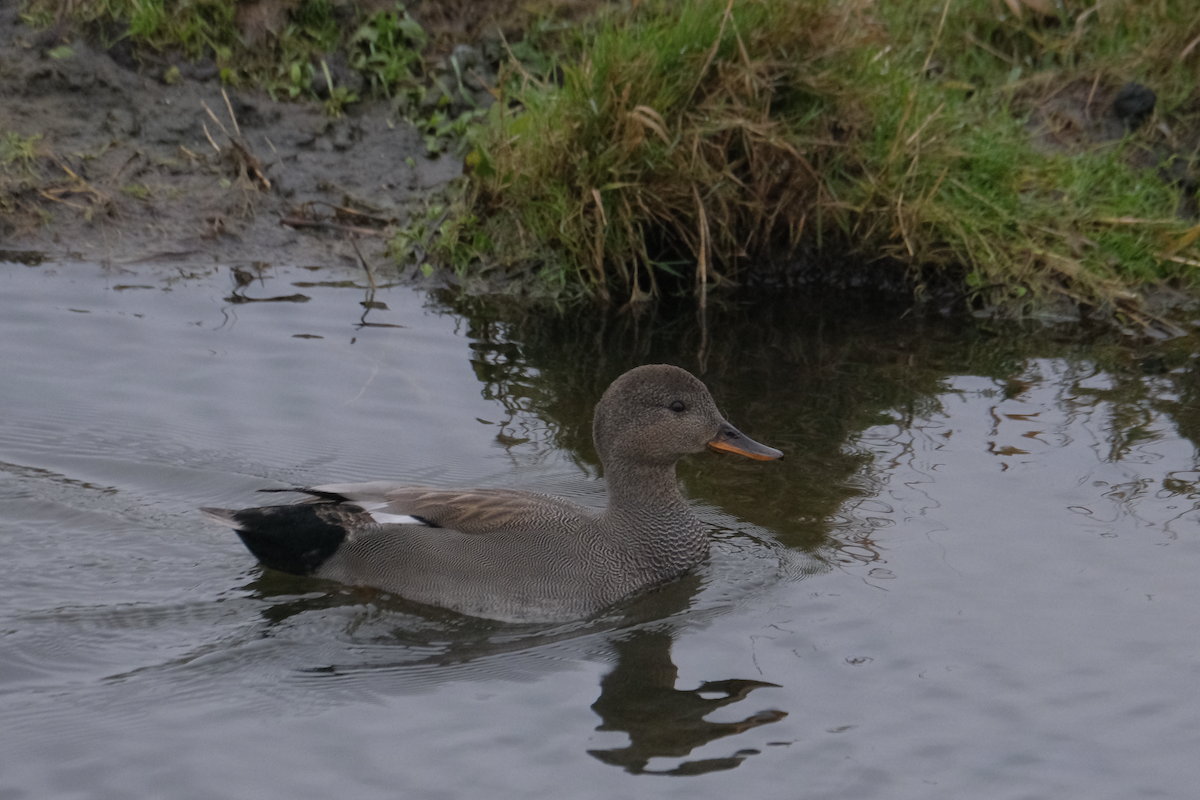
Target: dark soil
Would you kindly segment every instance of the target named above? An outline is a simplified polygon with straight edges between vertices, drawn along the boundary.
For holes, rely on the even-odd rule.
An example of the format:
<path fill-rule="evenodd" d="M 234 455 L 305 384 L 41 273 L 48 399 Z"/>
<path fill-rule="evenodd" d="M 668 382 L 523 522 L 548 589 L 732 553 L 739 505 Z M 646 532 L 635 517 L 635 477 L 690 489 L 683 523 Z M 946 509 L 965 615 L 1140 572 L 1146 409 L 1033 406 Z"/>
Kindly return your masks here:
<path fill-rule="evenodd" d="M 275 102 L 262 93 L 223 89 L 214 69 L 181 64 L 180 80 L 171 86 L 138 71 L 138 65 L 115 51 L 103 52 L 69 36 L 70 56 L 61 58 L 62 33 L 33 31 L 19 20 L 15 2 L 0 4 L 0 139 L 13 132 L 24 138 L 38 136 L 35 158 L 0 165 L 0 252 L 0 260 L 77 259 L 117 264 L 168 260 L 196 264 L 359 264 L 351 234 L 366 259 L 381 262 L 388 228 L 423 210 L 428 197 L 461 172 L 461 161 L 449 156 L 429 157 L 421 134 L 382 103 L 353 105 L 342 118 L 331 119 L 319 102 Z"/>

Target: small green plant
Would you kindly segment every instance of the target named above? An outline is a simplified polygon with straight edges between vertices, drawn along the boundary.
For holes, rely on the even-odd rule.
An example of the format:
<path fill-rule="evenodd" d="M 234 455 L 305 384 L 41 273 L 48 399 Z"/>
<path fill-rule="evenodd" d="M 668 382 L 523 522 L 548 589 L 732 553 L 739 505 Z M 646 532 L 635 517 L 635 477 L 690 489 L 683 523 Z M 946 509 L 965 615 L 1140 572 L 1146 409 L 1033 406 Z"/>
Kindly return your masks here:
<path fill-rule="evenodd" d="M 25 3 L 19 17 L 26 25 L 39 30 L 48 28 L 56 22 L 56 10 L 50 3 L 40 2 Z"/>
<path fill-rule="evenodd" d="M 351 66 L 365 76 L 372 91 L 390 98 L 401 93 L 414 95 L 414 100 L 419 100 L 419 76 L 425 70 L 421 53 L 428 40 L 423 30 L 400 4 L 396 11 L 379 12 L 361 25 L 350 38 Z"/>
<path fill-rule="evenodd" d="M 412 263 L 419 267 L 427 278 L 432 273 L 433 267 L 427 260 L 432 241 L 447 216 L 446 205 L 434 204 L 428 207 L 423 216 L 414 215 L 393 236 L 388 245 L 388 254 L 399 263 Z"/>
<path fill-rule="evenodd" d="M 164 4 L 160 2 L 134 2 L 128 4 L 126 10 L 129 22 L 129 34 L 134 37 L 152 41 L 167 34 L 169 26 L 169 18 Z M 113 11 L 120 13 L 116 7 Z"/>
<path fill-rule="evenodd" d="M 148 200 L 152 194 L 151 190 L 143 184 L 135 183 L 131 183 L 122 187 L 121 191 L 126 194 L 139 200 L 144 201 Z"/>
<path fill-rule="evenodd" d="M 306 60 L 301 61 L 293 61 L 285 66 L 281 64 L 280 71 L 286 69 L 288 80 L 285 84 L 288 95 L 292 100 L 299 96 L 310 94 L 314 72 L 313 64 Z"/>
<path fill-rule="evenodd" d="M 36 172 L 36 159 L 38 155 L 38 143 L 42 138 L 41 134 L 34 134 L 28 137 L 24 137 L 17 133 L 10 131 L 0 137 L 0 164 L 6 168 L 17 166 L 22 172 L 31 173 Z"/>
<path fill-rule="evenodd" d="M 274 97 L 282 93 L 292 99 L 314 96 L 313 81 L 317 74 L 315 64 L 323 59 L 321 55 L 336 51 L 341 41 L 341 31 L 333 13 L 333 8 L 328 0 L 304 0 L 291 13 L 291 20 L 274 40 L 273 46 L 253 55 L 248 61 L 246 70 L 251 76 L 269 72 L 271 77 L 262 79 L 268 92 Z M 344 103 L 327 109 L 334 115 L 339 114 Z"/>
<path fill-rule="evenodd" d="M 481 109 L 470 109 L 453 118 L 443 110 L 435 110 L 427 117 L 413 120 L 414 124 L 423 132 L 427 151 L 432 155 L 446 151 L 454 142 L 461 150 L 465 150 L 469 145 L 468 135 L 480 121 L 486 118 L 487 112 Z"/>
<path fill-rule="evenodd" d="M 478 220 L 466 211 L 462 200 L 449 197 L 443 201 L 430 204 L 423 215 L 415 215 L 394 234 L 388 245 L 389 255 L 399 263 L 414 265 L 428 278 L 435 268 L 429 257 L 431 253 L 437 252 L 437 264 L 448 267 L 461 277 L 467 274 L 480 252 L 490 249 L 492 245 L 479 230 Z M 451 195 L 459 190 L 451 188 Z"/>
<path fill-rule="evenodd" d="M 337 47 L 342 37 L 342 33 L 334 14 L 333 4 L 328 0 L 304 0 L 292 13 L 292 22 L 284 33 L 281 39 L 296 38 L 305 40 L 311 43 L 313 47 L 322 52 L 329 52 Z"/>
<path fill-rule="evenodd" d="M 340 117 L 346 105 L 357 102 L 359 98 L 357 94 L 345 87 L 335 86 L 326 61 L 322 59 L 321 64 L 328 89 L 328 97 L 325 101 L 325 110 L 328 115 L 334 117 Z"/>

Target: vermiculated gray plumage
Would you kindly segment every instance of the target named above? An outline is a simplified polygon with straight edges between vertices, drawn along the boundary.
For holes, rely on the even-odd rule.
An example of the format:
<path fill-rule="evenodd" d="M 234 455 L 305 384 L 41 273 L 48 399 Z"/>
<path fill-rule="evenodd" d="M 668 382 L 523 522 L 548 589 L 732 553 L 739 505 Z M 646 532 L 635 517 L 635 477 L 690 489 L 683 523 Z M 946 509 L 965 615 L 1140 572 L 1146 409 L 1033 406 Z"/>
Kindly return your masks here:
<path fill-rule="evenodd" d="M 478 616 L 507 621 L 551 621 L 585 617 L 632 594 L 678 577 L 703 559 L 708 551 L 707 535 L 680 492 L 674 466 L 681 457 L 709 446 L 765 460 L 782 454 L 746 438 L 722 418 L 705 386 L 686 371 L 665 365 L 647 365 L 627 372 L 611 385 L 596 408 L 592 433 L 605 470 L 610 505 L 602 512 L 545 494 L 496 489 L 456 490 L 409 486 L 388 482 L 327 485 L 297 490 L 313 496 L 301 504 L 240 510 L 202 509 L 210 519 L 236 529 L 247 546 L 267 567 L 383 589 L 415 601 Z"/>

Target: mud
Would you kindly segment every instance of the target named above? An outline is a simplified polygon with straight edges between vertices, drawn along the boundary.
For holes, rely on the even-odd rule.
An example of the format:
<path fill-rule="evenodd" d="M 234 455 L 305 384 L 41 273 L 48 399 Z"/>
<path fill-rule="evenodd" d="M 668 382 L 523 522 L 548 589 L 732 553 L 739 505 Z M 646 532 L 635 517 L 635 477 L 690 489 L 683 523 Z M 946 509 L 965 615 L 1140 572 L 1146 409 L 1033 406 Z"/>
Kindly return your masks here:
<path fill-rule="evenodd" d="M 382 102 L 355 104 L 340 118 L 331 118 L 317 102 L 275 102 L 260 92 L 223 89 L 214 69 L 185 65 L 172 86 L 144 73 L 117 52 L 101 52 L 75 37 L 66 56 L 54 34 L 31 30 L 20 21 L 14 2 L 0 4 L 0 139 L 14 132 L 25 140 L 35 136 L 33 159 L 16 158 L 0 168 L 0 248 L 9 259 L 80 259 L 114 264 L 160 261 L 200 264 L 358 264 L 358 254 L 382 263 L 387 233 L 413 213 L 424 213 L 428 200 L 462 171 L 461 161 L 449 155 L 429 156 L 422 134 Z"/>

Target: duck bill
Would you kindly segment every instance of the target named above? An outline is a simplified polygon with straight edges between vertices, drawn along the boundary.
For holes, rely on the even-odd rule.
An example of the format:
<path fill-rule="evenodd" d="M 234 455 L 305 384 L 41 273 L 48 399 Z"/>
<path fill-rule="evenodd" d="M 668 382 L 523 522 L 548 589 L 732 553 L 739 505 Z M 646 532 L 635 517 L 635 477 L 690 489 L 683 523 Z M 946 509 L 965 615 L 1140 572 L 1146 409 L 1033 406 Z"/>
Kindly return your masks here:
<path fill-rule="evenodd" d="M 734 453 L 758 460 L 773 460 L 782 458 L 783 452 L 759 443 L 747 437 L 727 422 L 723 422 L 717 433 L 707 444 L 710 449 Z"/>

